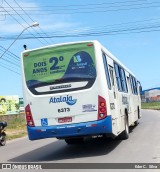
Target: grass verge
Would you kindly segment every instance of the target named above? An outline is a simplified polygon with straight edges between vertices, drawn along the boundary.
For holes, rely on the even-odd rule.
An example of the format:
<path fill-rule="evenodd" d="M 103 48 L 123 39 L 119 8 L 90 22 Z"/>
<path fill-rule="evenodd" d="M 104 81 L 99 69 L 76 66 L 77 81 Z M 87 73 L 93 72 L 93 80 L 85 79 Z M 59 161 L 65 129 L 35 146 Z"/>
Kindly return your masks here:
<path fill-rule="evenodd" d="M 23 131 L 22 131 L 18 133 L 14 133 L 14 134 L 11 132 L 7 131 L 6 134 L 7 134 L 6 139 L 9 140 L 13 140 L 14 139 L 23 137 L 27 135 L 27 132 Z"/>
<path fill-rule="evenodd" d="M 146 103 L 142 103 L 142 107 L 140 108 L 144 109 L 147 109 L 160 110 L 160 102 L 150 102 Z"/>
<path fill-rule="evenodd" d="M 12 140 L 16 138 L 20 138 L 27 135 L 26 124 L 24 114 L 22 115 L 12 115 L 8 117 L 6 114 L 6 119 L 1 119 L 0 121 L 5 121 L 7 122 L 7 126 L 5 130 L 7 137 L 6 135 L 7 140 Z M 3 117 L 5 117 L 4 115 Z"/>

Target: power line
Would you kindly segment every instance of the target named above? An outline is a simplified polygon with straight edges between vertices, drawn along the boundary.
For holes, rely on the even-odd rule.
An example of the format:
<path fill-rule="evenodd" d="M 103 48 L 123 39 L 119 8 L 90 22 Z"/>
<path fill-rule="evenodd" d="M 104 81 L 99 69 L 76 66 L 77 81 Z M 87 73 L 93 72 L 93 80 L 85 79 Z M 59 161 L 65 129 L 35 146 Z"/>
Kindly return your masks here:
<path fill-rule="evenodd" d="M 124 11 L 133 10 L 138 10 L 152 8 L 156 8 L 160 7 L 160 6 L 155 5 L 155 6 L 138 7 L 126 8 L 118 9 L 104 10 L 88 11 L 84 11 L 68 12 L 64 12 L 58 13 L 58 12 L 42 13 L 33 13 L 29 15 L 38 16 L 36 15 L 40 16 L 49 15 L 58 14 L 62 14 L 60 15 L 65 14 L 88 14 L 92 15 L 94 13 L 99 13 L 114 12 Z M 13 13 L 10 15 L 18 15 L 14 13 Z M 21 15 L 26 15 L 24 14 L 18 14 Z M 6 13 L 5 15 L 7 15 Z"/>
<path fill-rule="evenodd" d="M 15 20 L 24 28 L 25 28 L 16 18 L 7 11 L 6 11 L 4 7 L 2 7 L 7 13 L 9 15 Z M 31 32 L 27 30 L 27 31 L 33 35 L 34 36 Z M 36 38 L 38 40 L 44 45 L 40 40 Z"/>
<path fill-rule="evenodd" d="M 20 71 L 20 67 L 18 68 L 14 67 L 16 66 L 11 66 L 10 64 L 6 63 L 6 64 L 1 62 L 0 64 L 1 64 L 8 67 L 8 68 L 13 69 L 17 71 L 17 70 Z"/>
<path fill-rule="evenodd" d="M 139 3 L 139 0 L 138 3 L 134 4 L 126 4 L 126 3 L 122 5 L 120 4 L 115 5 L 117 6 L 113 5 L 115 6 L 111 5 L 113 6 L 107 6 L 109 5 L 105 6 L 95 7 L 90 6 L 88 7 L 86 6 L 82 8 L 77 8 L 63 9 L 55 9 L 54 7 L 54 11 L 68 11 L 73 10 L 73 11 L 77 10 L 75 11 L 80 10 L 85 10 L 96 9 L 94 8 L 98 9 L 96 8 L 101 9 L 102 9 L 106 8 L 104 9 L 108 8 L 106 9 L 111 8 L 124 7 L 128 7 L 133 6 L 131 7 L 136 6 L 140 6 L 149 5 L 156 4 L 160 4 L 160 2 L 150 2 L 143 4 L 145 3 Z M 53 11 L 53 9 L 42 9 L 44 10 L 40 10 L 43 11 Z M 34 12 L 37 10 L 33 9 L 35 10 L 30 9 L 26 11 L 34 11 Z M 17 11 L 22 11 L 18 9 L 17 9 Z M 39 11 L 38 9 L 37 11 Z"/>
<path fill-rule="evenodd" d="M 75 4 L 65 5 L 61 6 L 63 5 L 59 6 L 44 6 L 34 7 L 30 6 L 24 7 L 22 7 L 27 9 L 28 7 L 29 9 L 34 8 L 40 8 L 38 7 L 45 8 L 49 8 L 53 7 L 55 10 L 55 8 L 70 7 L 81 7 L 86 6 L 84 7 L 89 6 L 94 6 L 107 5 L 111 5 L 118 4 L 118 5 L 122 3 L 126 3 L 124 4 L 128 3 L 133 2 L 139 2 L 143 1 L 141 2 L 147 1 L 149 0 L 131 0 L 129 1 L 120 1 L 116 2 L 104 3 L 96 3 L 92 4 L 94 3 L 88 4 L 77 4 L 79 5 Z M 19 7 L 15 7 L 13 8 L 17 8 Z M 8 8 L 10 7 L 5 7 Z"/>
<path fill-rule="evenodd" d="M 121 28 L 119 25 L 115 25 L 118 27 L 111 27 L 112 29 L 107 30 L 107 28 L 106 26 L 102 26 L 104 27 L 98 30 L 96 30 L 94 29 L 91 33 L 90 29 L 89 31 L 85 31 L 77 33 L 75 33 L 71 31 L 68 33 L 64 32 L 66 33 L 57 34 L 53 33 L 49 33 L 50 36 L 48 37 L 47 38 L 51 38 L 56 37 L 60 38 L 71 37 L 76 37 L 93 36 L 97 36 L 110 35 L 121 34 L 125 32 L 128 33 L 139 32 L 140 30 L 140 33 L 144 32 L 148 32 L 155 31 L 155 28 L 157 32 L 160 27 L 160 23 L 153 23 L 149 25 L 148 24 L 138 25 L 127 25 L 127 28 L 126 26 L 124 27 L 121 23 Z M 32 39 L 34 38 L 28 35 L 29 36 L 24 35 L 26 36 L 21 37 L 21 39 Z M 47 36 L 43 36 L 43 38 L 46 38 L 46 37 Z M 7 39 L 13 39 L 11 37 Z M 130 22 L 133 23 L 137 23 L 135 22 Z M 38 36 L 35 37 L 39 38 Z M 109 25 L 112 26 L 114 25 Z M 138 22 L 140 22 L 139 20 Z"/>
<path fill-rule="evenodd" d="M 35 22 L 28 14 L 17 2 L 16 0 L 13 1 L 22 9 L 22 10 L 30 19 L 32 22 Z M 40 26 L 38 26 L 41 31 L 47 36 L 45 32 L 44 32 Z M 49 44 L 50 44 L 47 40 L 43 39 Z"/>
<path fill-rule="evenodd" d="M 33 22 L 35 22 L 26 12 L 16 1 L 17 0 L 14 0 L 15 2 L 22 10 L 32 21 Z M 40 26 L 38 26 L 41 31 L 47 36 L 43 30 L 42 30 Z M 47 44 L 51 44 L 46 40 L 44 39 L 47 43 Z"/>
<path fill-rule="evenodd" d="M 6 53 L 3 57 L 5 58 L 0 58 L 0 60 L 2 60 L 11 64 L 17 67 L 20 67 L 20 59 L 16 57 L 19 57 L 9 51 L 7 52 Z M 6 49 L 4 47 L 0 46 L 0 51 L 3 53 L 0 53 L 1 54 L 3 54 L 4 51 L 5 53 Z"/>
<path fill-rule="evenodd" d="M 89 32 L 94 31 L 100 29 L 99 33 L 100 32 L 103 30 L 107 31 L 106 30 L 106 29 L 111 28 L 112 30 L 117 28 L 120 29 L 125 28 L 127 27 L 128 29 L 134 27 L 146 27 L 150 26 L 154 27 L 152 26 L 156 27 L 158 25 L 159 27 L 160 23 L 160 22 L 155 22 L 156 21 L 160 21 L 160 18 L 153 18 L 155 19 L 140 20 L 131 22 L 117 23 L 118 24 L 104 25 L 105 26 L 91 28 L 80 31 L 80 29 L 78 30 L 74 30 L 64 31 L 66 32 L 62 31 L 60 33 L 69 34 L 78 32 L 82 33 L 87 31 L 91 31 Z M 49 34 L 57 33 L 59 32 L 51 32 Z M 149 22 L 149 23 L 145 23 L 145 22 Z M 152 22 L 155 21 L 153 22 L 155 23 L 151 23 Z"/>
<path fill-rule="evenodd" d="M 1 64 L 0 65 L 0 66 L 6 69 L 19 75 L 21 74 L 17 72 Z"/>
<path fill-rule="evenodd" d="M 0 59 L 2 61 L 7 62 L 7 64 L 1 63 L 0 62 L 0 66 L 6 69 L 19 75 L 21 74 L 16 71 L 14 70 L 20 69 L 20 64 L 16 63 L 19 62 L 21 62 L 16 58 L 14 57 L 19 57 L 9 51 L 2 57 L 7 57 L 7 59 L 3 58 Z M 4 47 L 0 46 L 0 51 L 3 53 L 6 49 Z M 9 66 L 12 65 L 14 66 Z M 17 60 L 19 61 L 16 61 Z"/>
<path fill-rule="evenodd" d="M 18 66 L 20 65 L 15 62 L 8 60 L 9 59 L 0 58 L 0 60 L 6 61 L 7 62 L 13 65 L 17 66 L 18 64 Z"/>
<path fill-rule="evenodd" d="M 10 51 L 9 50 L 5 53 L 8 54 L 8 55 L 13 57 L 16 58 L 19 62 L 20 58 L 19 57 Z M 5 49 L 4 47 L 0 45 L 0 48 L 4 51 L 6 51 L 6 47 Z"/>
<path fill-rule="evenodd" d="M 13 9 L 15 8 L 12 8 L 8 2 L 6 2 L 6 0 L 3 1 L 7 4 L 9 5 L 7 6 L 10 6 L 19 16 L 24 22 L 28 24 L 29 27 L 28 21 L 27 23 L 26 21 L 23 17 L 22 18 L 20 14 L 16 12 L 17 11 Z M 37 33 L 37 32 L 33 27 L 32 29 Z M 42 41 L 38 40 L 43 44 L 44 45 Z M 27 31 L 29 32 L 28 29 Z M 32 35 L 34 36 L 33 33 Z"/>
<path fill-rule="evenodd" d="M 136 10 L 146 8 L 160 7 L 157 5 L 152 5 L 151 7 L 151 4 L 159 4 L 160 2 L 150 2 L 152 3 L 140 4 L 133 4 L 127 5 L 115 6 L 99 7 L 96 8 L 102 8 L 100 9 L 107 8 L 106 10 L 98 10 L 82 11 L 77 11 L 82 9 L 81 8 L 75 9 L 60 9 L 64 11 L 67 10 L 76 10 L 76 12 L 55 12 L 47 13 L 41 14 L 43 13 L 29 14 L 32 15 L 42 15 L 57 14 L 78 14 L 76 13 L 84 14 L 89 13 L 89 14 L 93 13 L 97 13 L 97 12 L 101 13 L 108 12 L 117 11 L 132 10 Z M 131 8 L 122 8 L 116 9 L 115 7 L 129 7 L 132 6 Z M 51 10 L 41 10 L 41 12 L 44 11 L 53 11 L 53 9 Z M 91 8 L 89 8 L 84 8 L 81 10 L 87 10 Z M 139 5 L 139 7 L 132 7 L 135 5 Z M 113 7 L 115 8 L 113 9 L 108 9 L 111 8 Z M 143 6 L 145 5 L 150 5 L 148 6 Z M 17 15 L 13 13 L 12 15 Z M 56 11 L 55 8 L 54 11 Z M 32 10 L 28 10 L 31 11 L 32 11 Z M 35 13 L 35 10 L 33 10 L 34 11 Z M 23 15 L 22 13 L 21 15 Z"/>
<path fill-rule="evenodd" d="M 47 34 L 52 35 L 49 37 L 43 36 L 43 38 L 63 37 L 67 37 L 90 36 L 94 36 L 112 34 L 113 36 L 113 32 L 115 35 L 115 33 L 122 34 L 122 32 L 129 32 L 129 31 L 133 33 L 132 29 L 133 30 L 143 29 L 151 29 L 159 27 L 160 23 L 155 21 L 160 21 L 160 18 L 155 18 L 153 19 L 141 20 L 130 22 L 120 23 L 109 25 L 104 26 L 100 27 L 96 27 L 91 29 L 88 29 L 84 31 L 78 31 L 78 33 L 77 34 L 77 30 L 70 30 L 68 33 L 67 31 L 63 32 L 61 31 L 58 35 L 58 32 L 51 32 Z M 30 35 L 24 34 L 24 36 L 19 39 L 34 39 Z M 7 40 L 11 39 L 15 39 L 15 37 L 13 36 L 8 37 L 8 34 L 5 39 L 5 37 L 2 38 Z M 37 36 L 36 36 L 36 38 L 42 38 Z M 109 30 L 107 29 L 112 28 Z M 42 33 L 41 33 L 42 35 L 44 34 Z M 146 23 L 147 22 L 149 23 Z"/>
<path fill-rule="evenodd" d="M 112 30 L 118 28 L 118 29 L 122 28 L 126 29 L 124 28 L 140 27 L 146 27 L 150 26 L 154 27 L 160 24 L 160 18 L 153 18 L 151 19 L 141 20 L 130 22 L 126 22 L 113 24 L 101 26 L 100 27 L 96 27 L 92 28 L 94 27 L 88 29 L 88 28 L 84 30 L 79 30 L 81 29 L 77 30 L 78 29 L 74 30 L 64 31 L 63 30 L 58 32 L 50 32 L 47 34 L 54 34 L 58 35 L 58 33 L 61 34 L 66 34 L 64 35 L 73 33 L 75 34 L 80 32 L 81 33 L 89 31 L 91 32 L 92 31 L 99 30 L 100 33 L 103 29 L 104 30 L 111 28 Z M 7 36 L 3 36 L 3 39 L 13 39 L 18 36 L 15 35 L 8 37 L 8 34 Z M 25 34 L 24 35 L 25 37 L 29 36 L 31 35 Z M 149 23 L 146 23 L 147 22 Z"/>
<path fill-rule="evenodd" d="M 7 60 L 9 60 L 15 64 L 17 64 L 17 66 L 20 66 L 20 61 L 17 60 L 17 59 L 13 58 L 12 56 L 8 56 L 6 54 L 5 55 L 3 55 L 4 58 L 0 58 L 0 61 L 1 59 L 5 59 L 6 56 Z M 2 54 L 3 52 L 6 52 L 0 49 L 0 54 Z M 2 53 L 1 52 L 2 52 Z"/>
<path fill-rule="evenodd" d="M 159 28 L 159 29 L 155 29 L 157 30 L 153 29 L 156 27 L 145 28 L 137 28 L 118 30 L 108 31 L 100 32 L 84 33 L 80 34 L 76 34 L 60 35 L 52 35 L 48 37 L 47 38 L 59 38 L 74 37 L 80 37 L 93 36 L 97 36 L 112 35 L 123 34 L 125 31 L 127 34 L 132 33 L 140 33 L 147 32 L 160 31 L 160 25 L 159 27 L 158 25 L 157 28 Z M 24 37 L 26 38 L 22 38 L 25 39 L 32 39 L 32 37 Z M 143 30 L 145 29 L 151 29 L 149 30 Z M 39 38 L 38 36 L 37 38 Z M 45 36 L 44 37 L 46 38 Z"/>

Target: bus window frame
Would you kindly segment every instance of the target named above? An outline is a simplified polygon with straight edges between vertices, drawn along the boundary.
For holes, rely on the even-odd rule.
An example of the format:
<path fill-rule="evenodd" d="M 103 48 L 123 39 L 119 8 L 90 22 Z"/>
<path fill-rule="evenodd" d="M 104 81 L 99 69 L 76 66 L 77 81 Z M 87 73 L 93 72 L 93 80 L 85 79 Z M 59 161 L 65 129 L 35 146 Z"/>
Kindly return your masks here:
<path fill-rule="evenodd" d="M 111 89 L 111 82 L 109 72 L 107 60 L 107 58 L 106 54 L 102 51 L 102 55 L 103 65 L 105 72 L 105 77 L 106 75 L 107 84 L 110 91 Z"/>

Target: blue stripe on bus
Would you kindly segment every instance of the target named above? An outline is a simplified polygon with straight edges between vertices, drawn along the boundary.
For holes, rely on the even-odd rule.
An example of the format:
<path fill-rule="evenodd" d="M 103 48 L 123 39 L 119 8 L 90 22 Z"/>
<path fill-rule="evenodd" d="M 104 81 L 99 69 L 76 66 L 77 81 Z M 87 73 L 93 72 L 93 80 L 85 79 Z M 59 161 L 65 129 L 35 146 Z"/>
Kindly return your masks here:
<path fill-rule="evenodd" d="M 89 122 L 83 123 L 63 125 L 49 126 L 42 127 L 42 126 L 37 127 L 33 127 L 27 126 L 28 132 L 28 136 L 30 140 L 34 140 L 48 138 L 56 137 L 57 138 L 72 137 L 81 136 L 94 135 L 103 134 L 112 133 L 112 121 L 111 116 L 107 116 L 106 118 L 102 120 Z"/>

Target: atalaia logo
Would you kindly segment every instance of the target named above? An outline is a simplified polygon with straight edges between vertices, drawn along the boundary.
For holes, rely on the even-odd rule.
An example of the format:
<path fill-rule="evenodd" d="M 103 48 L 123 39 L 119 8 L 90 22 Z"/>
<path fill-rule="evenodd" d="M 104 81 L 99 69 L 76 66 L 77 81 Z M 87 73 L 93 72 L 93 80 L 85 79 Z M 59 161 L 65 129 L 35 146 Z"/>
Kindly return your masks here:
<path fill-rule="evenodd" d="M 53 97 L 50 98 L 49 103 L 49 104 L 52 103 L 59 103 L 66 102 L 66 104 L 70 105 L 74 105 L 77 101 L 77 99 L 73 99 L 73 97 L 71 96 L 66 95 L 68 96 Z"/>

